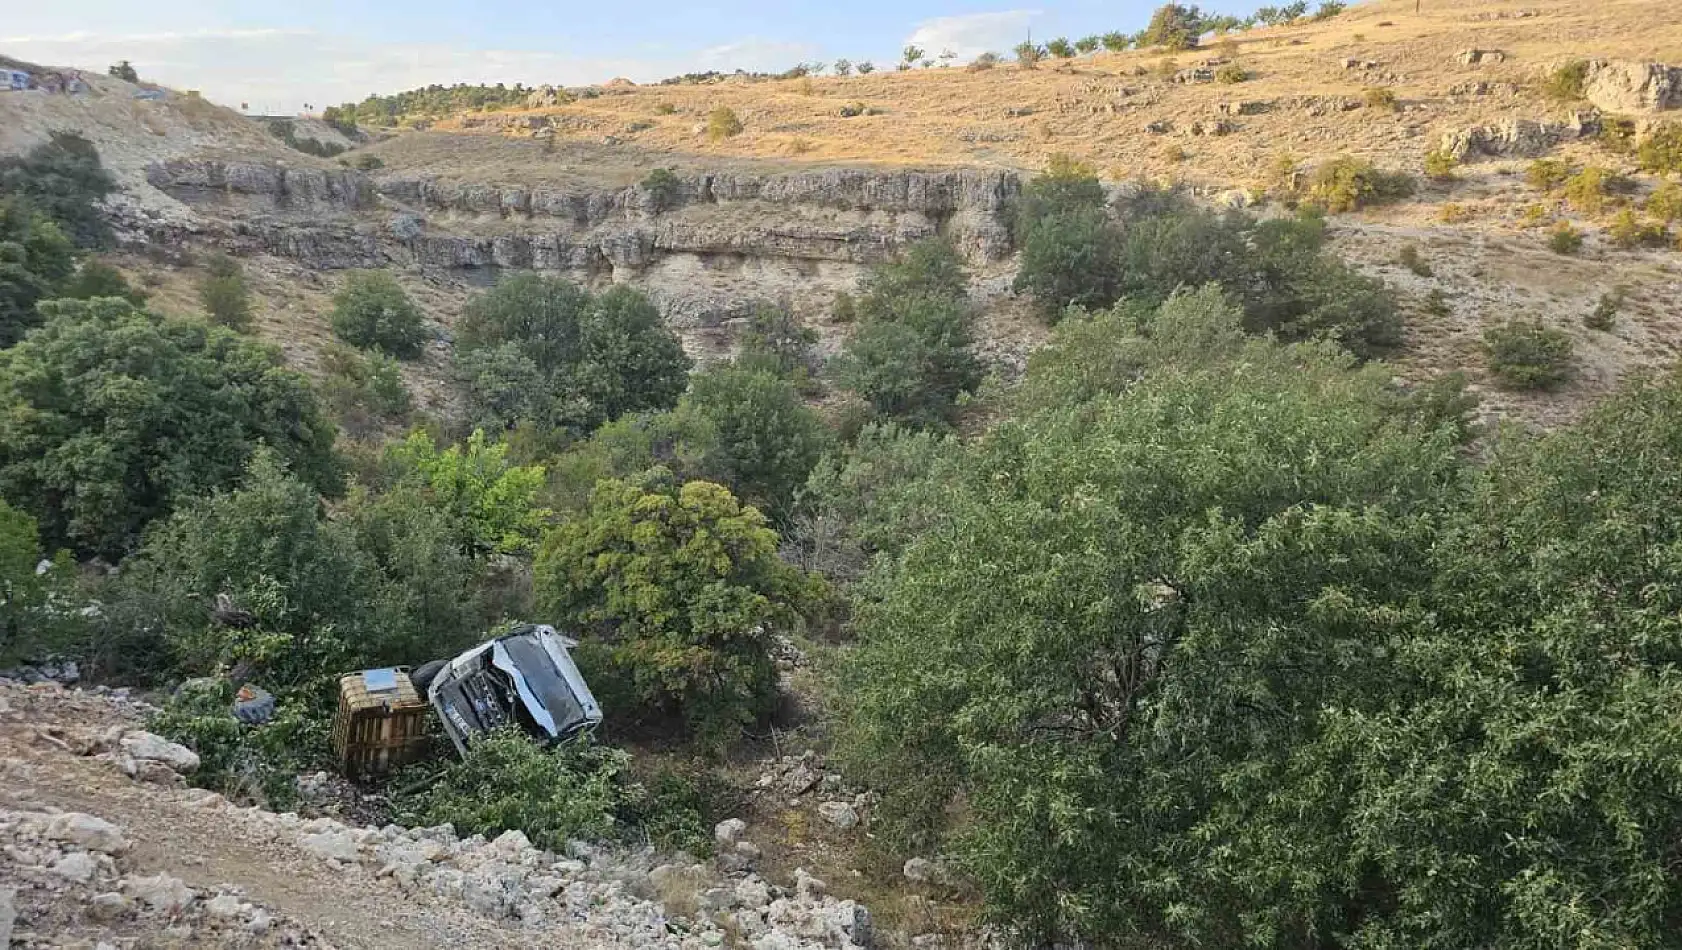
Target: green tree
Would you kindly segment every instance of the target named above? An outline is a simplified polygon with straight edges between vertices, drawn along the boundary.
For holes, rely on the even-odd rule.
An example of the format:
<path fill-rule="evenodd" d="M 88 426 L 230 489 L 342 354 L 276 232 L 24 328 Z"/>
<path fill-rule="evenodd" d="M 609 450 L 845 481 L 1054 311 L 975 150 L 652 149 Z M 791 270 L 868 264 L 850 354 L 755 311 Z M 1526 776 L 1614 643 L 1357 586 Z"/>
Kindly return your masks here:
<path fill-rule="evenodd" d="M 624 413 L 667 409 L 674 405 L 685 388 L 690 362 L 677 338 L 663 323 L 657 309 L 643 294 L 619 285 L 597 296 L 563 279 L 521 274 L 501 281 L 495 288 L 468 303 L 459 330 L 457 366 L 475 423 L 512 427 L 523 418 L 548 428 L 584 433 Z"/>
<path fill-rule="evenodd" d="M 66 649 L 68 638 L 83 632 L 84 619 L 79 612 L 70 609 L 75 567 L 65 555 L 52 560 L 46 570 L 39 569 L 47 552 L 42 551 L 35 519 L 0 500 L 0 662 L 37 659 L 47 651 Z"/>
<path fill-rule="evenodd" d="M 354 346 L 382 350 L 398 358 L 411 358 L 418 355 L 428 336 L 422 314 L 390 273 L 385 271 L 352 272 L 334 297 L 332 327 L 337 337 Z"/>
<path fill-rule="evenodd" d="M 45 216 L 32 211 L 19 200 L 0 198 L 0 348 L 14 345 L 43 320 L 35 307 L 39 301 L 56 294 L 75 269 L 75 249 L 57 225 Z"/>
<path fill-rule="evenodd" d="M 538 607 L 586 641 L 579 654 L 590 675 L 636 704 L 630 715 L 679 717 L 703 739 L 723 740 L 770 709 L 777 676 L 769 652 L 777 633 L 794 627 L 814 582 L 776 558 L 777 536 L 757 509 L 741 507 L 728 490 L 716 484 L 692 481 L 680 488 L 639 486 L 611 479 L 597 485 L 587 514 L 559 526 L 546 538 L 534 569 Z"/>
<path fill-rule="evenodd" d="M 1573 343 L 1568 333 L 1537 322 L 1510 321 L 1504 324 L 1490 328 L 1483 334 L 1483 345 L 1489 370 L 1499 384 L 1505 388 L 1522 390 L 1555 388 L 1569 379 L 1573 371 Z"/>
<path fill-rule="evenodd" d="M 226 255 L 213 255 L 206 263 L 204 275 L 198 281 L 199 299 L 211 322 L 219 326 L 238 331 L 248 330 L 252 319 L 249 293 L 246 286 L 242 267 L 239 262 Z"/>
<path fill-rule="evenodd" d="M 769 304 L 761 304 L 755 308 L 741 334 L 739 362 L 756 367 L 763 367 L 792 380 L 799 386 L 806 384 L 813 366 L 812 346 L 819 340 L 817 332 L 803 323 L 787 309 Z"/>
<path fill-rule="evenodd" d="M 139 83 L 140 79 L 136 70 L 128 60 L 122 60 L 108 68 L 108 75 L 132 83 Z"/>
<path fill-rule="evenodd" d="M 260 443 L 273 447 L 301 479 L 323 491 L 337 491 L 341 478 L 332 425 L 322 418 L 306 378 L 283 368 L 276 351 L 223 329 L 155 317 L 121 300 L 108 298 L 89 301 L 53 301 L 39 305 L 48 321 L 18 346 L 0 352 L 0 495 L 38 519 L 44 541 L 51 547 L 68 546 L 81 555 L 119 556 L 134 546 L 144 526 L 171 511 L 181 499 L 232 484 Z"/>
<path fill-rule="evenodd" d="M 458 546 L 470 554 L 515 553 L 532 550 L 549 513 L 534 502 L 546 478 L 541 466 L 515 466 L 508 461 L 508 445 L 489 443 L 483 431 L 475 431 L 465 443 L 440 449 L 432 436 L 420 430 L 386 448 L 384 467 L 392 484 L 417 489 L 428 505 L 443 513 L 452 527 Z"/>
<path fill-rule="evenodd" d="M 94 259 L 88 259 L 83 261 L 76 273 L 55 295 L 62 298 L 87 300 L 99 297 L 115 297 L 124 299 L 137 307 L 145 306 L 147 294 L 131 286 L 121 272 L 116 268 Z"/>
<path fill-rule="evenodd" d="M 379 434 L 388 426 L 406 424 L 414 408 L 412 398 L 404 383 L 398 363 L 394 357 L 378 352 L 363 353 L 346 346 L 331 346 L 322 352 L 322 366 L 325 376 L 318 388 L 322 402 L 331 409 L 341 429 L 354 438 L 362 439 Z"/>
<path fill-rule="evenodd" d="M 1173 52 L 1195 48 L 1205 29 L 1203 16 L 1196 6 L 1171 3 L 1158 8 L 1154 13 L 1144 32 L 1142 45 L 1160 45 Z"/>
<path fill-rule="evenodd" d="M 727 365 L 696 374 L 678 412 L 695 411 L 707 420 L 716 436 L 709 468 L 726 472 L 730 482 L 742 499 L 760 506 L 775 519 L 785 519 L 792 511 L 796 494 L 825 450 L 828 435 L 817 415 L 805 405 L 791 382 L 771 372 Z"/>
<path fill-rule="evenodd" d="M 856 308 L 861 320 L 838 364 L 841 383 L 866 401 L 874 413 L 918 425 L 934 425 L 949 420 L 959 396 L 972 391 L 981 383 L 981 367 L 973 352 L 972 315 L 967 296 L 967 276 L 955 251 L 945 242 L 930 240 L 913 245 L 897 260 L 877 267 L 864 282 Z"/>
<path fill-rule="evenodd" d="M 1320 709 L 1382 709 L 1386 643 L 1409 617 L 1406 594 L 1427 583 L 1432 519 L 1459 466 L 1458 432 L 1400 410 L 1383 367 L 1356 371 L 1349 356 L 1321 343 L 1288 346 L 1244 336 L 1241 313 L 1228 306 L 1149 321 L 1162 338 L 1139 343 L 1136 363 L 1086 362 L 1068 348 L 1056 363 L 1030 369 L 1031 382 L 1055 390 L 1102 381 L 1087 400 L 1057 403 L 1001 425 L 970 449 L 943 483 L 943 510 L 895 557 L 882 560 L 854 602 L 858 642 L 835 689 L 844 704 L 842 743 L 849 769 L 885 793 L 876 827 L 896 840 L 953 852 L 983 890 L 992 911 L 1034 939 L 1123 935 L 1166 945 L 1231 945 L 1259 934 L 1331 933 L 1361 874 L 1315 851 L 1337 818 L 1302 814 L 1281 801 L 1313 863 L 1280 860 L 1282 841 L 1246 835 L 1248 816 L 1265 814 L 1300 745 L 1324 732 Z M 959 826 L 942 821 L 956 795 L 964 799 Z M 1059 386 L 1034 377 L 1049 373 L 1075 377 Z"/>
<path fill-rule="evenodd" d="M 1049 41 L 1046 45 L 1047 52 L 1052 56 L 1062 59 L 1070 59 L 1076 55 L 1076 48 L 1067 38 L 1059 37 Z"/>
<path fill-rule="evenodd" d="M 107 245 L 113 236 L 98 206 L 103 199 L 117 189 L 115 181 L 103 167 L 97 149 L 86 139 L 74 132 L 52 133 L 48 141 L 37 146 L 24 155 L 0 158 L 0 199 L 13 196 L 54 221 L 77 246 L 86 248 Z"/>

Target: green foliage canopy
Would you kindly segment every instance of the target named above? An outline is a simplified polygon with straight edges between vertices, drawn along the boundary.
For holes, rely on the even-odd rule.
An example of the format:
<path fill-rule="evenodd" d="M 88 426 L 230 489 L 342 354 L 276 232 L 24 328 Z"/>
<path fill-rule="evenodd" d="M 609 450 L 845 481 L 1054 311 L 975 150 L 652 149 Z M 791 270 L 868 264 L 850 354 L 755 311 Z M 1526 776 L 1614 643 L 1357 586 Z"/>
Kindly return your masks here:
<path fill-rule="evenodd" d="M 334 308 L 331 320 L 334 332 L 341 339 L 354 346 L 381 350 L 400 358 L 410 358 L 418 354 L 428 335 L 421 312 L 388 271 L 365 271 L 350 274 L 334 297 Z"/>

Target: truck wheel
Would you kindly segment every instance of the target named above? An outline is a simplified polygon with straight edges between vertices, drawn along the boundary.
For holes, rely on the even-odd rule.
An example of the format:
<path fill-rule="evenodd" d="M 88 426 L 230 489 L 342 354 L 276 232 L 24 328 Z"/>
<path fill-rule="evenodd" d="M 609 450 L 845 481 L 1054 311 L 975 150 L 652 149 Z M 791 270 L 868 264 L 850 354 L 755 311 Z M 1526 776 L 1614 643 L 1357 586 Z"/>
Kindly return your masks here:
<path fill-rule="evenodd" d="M 409 677 L 416 691 L 424 697 L 433 681 L 446 666 L 446 661 L 442 660 L 427 662 L 409 673 Z"/>

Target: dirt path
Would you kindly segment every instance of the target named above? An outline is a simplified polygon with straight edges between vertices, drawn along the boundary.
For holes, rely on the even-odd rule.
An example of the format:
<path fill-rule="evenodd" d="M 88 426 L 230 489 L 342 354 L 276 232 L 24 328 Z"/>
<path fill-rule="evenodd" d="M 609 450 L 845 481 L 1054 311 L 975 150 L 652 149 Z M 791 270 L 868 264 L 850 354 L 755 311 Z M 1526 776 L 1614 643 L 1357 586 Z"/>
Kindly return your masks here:
<path fill-rule="evenodd" d="M 88 813 L 122 826 L 132 846 L 121 860 L 125 874 L 171 874 L 202 892 L 238 887 L 245 899 L 293 921 L 332 946 L 347 948 L 490 948 L 531 946 L 532 933 L 472 914 L 416 902 L 387 878 L 377 878 L 361 867 L 335 867 L 300 851 L 289 839 L 261 834 L 254 817 L 240 809 L 200 807 L 203 791 L 136 783 L 117 772 L 109 762 L 77 755 L 75 750 L 103 730 L 124 720 L 108 703 L 67 693 L 4 688 L 0 698 L 10 712 L 0 712 L 0 808 L 15 810 L 61 809 Z M 125 935 L 122 921 L 111 926 L 113 936 Z M 192 946 L 208 944 L 190 939 L 168 945 Z M 574 946 L 558 932 L 556 946 Z"/>

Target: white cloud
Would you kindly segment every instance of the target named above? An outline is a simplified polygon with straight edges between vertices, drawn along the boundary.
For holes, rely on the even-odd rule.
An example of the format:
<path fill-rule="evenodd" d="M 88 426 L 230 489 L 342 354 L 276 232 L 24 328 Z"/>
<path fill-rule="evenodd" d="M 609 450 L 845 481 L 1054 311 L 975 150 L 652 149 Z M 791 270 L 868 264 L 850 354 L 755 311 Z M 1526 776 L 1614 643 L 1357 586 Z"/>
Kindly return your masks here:
<path fill-rule="evenodd" d="M 988 51 L 1004 54 L 1026 39 L 1031 21 L 1041 14 L 1039 10 L 1020 9 L 1013 10 L 936 18 L 922 21 L 904 42 L 922 48 L 932 57 L 950 49 L 961 60 L 967 60 Z"/>
<path fill-rule="evenodd" d="M 752 38 L 710 48 L 650 57 L 580 57 L 530 50 L 471 50 L 439 44 L 385 44 L 303 30 L 222 30 L 197 32 L 100 35 L 85 33 L 0 38 L 0 53 L 41 64 L 99 70 L 120 59 L 132 60 L 144 79 L 183 89 L 197 89 L 214 101 L 235 106 L 247 102 L 254 112 L 281 114 L 299 110 L 306 102 L 316 107 L 437 83 L 586 84 L 623 76 L 644 83 L 688 71 L 722 70 L 779 71 L 818 53 L 813 45 Z"/>

